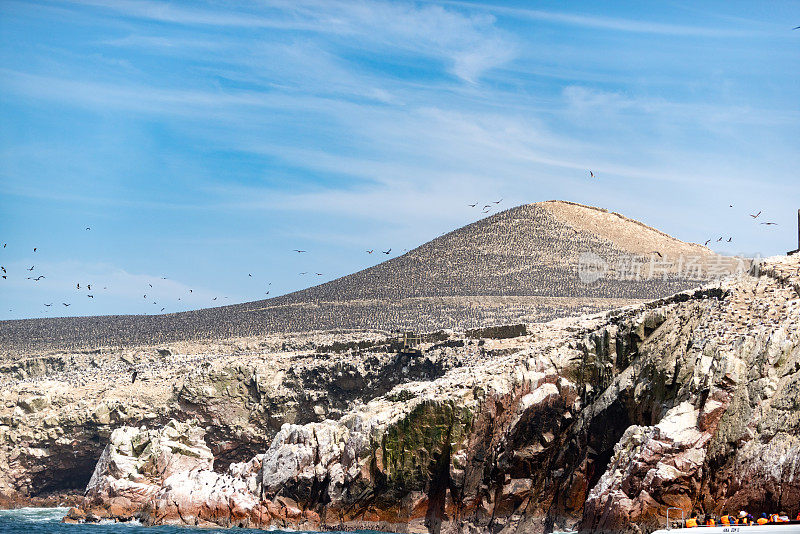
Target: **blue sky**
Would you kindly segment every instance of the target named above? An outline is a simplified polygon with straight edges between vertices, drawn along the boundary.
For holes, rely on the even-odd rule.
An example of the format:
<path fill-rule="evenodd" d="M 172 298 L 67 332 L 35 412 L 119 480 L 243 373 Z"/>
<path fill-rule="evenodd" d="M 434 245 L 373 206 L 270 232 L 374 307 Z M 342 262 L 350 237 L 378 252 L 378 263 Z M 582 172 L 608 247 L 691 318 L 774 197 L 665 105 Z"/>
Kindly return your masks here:
<path fill-rule="evenodd" d="M 265 298 L 335 278 L 387 259 L 378 250 L 392 248 L 392 256 L 484 216 L 467 204 L 502 199 L 499 208 L 551 199 L 564 199 L 617 210 L 690 242 L 732 235 L 722 252 L 773 255 L 795 247 L 795 213 L 800 204 L 800 29 L 799 2 L 418 2 L 338 1 L 162 2 L 153 0 L 19 1 L 0 2 L 0 243 L 0 262 L 9 273 L 0 286 L 0 318 L 174 311 Z M 759 212 L 778 226 L 760 226 L 747 214 Z"/>

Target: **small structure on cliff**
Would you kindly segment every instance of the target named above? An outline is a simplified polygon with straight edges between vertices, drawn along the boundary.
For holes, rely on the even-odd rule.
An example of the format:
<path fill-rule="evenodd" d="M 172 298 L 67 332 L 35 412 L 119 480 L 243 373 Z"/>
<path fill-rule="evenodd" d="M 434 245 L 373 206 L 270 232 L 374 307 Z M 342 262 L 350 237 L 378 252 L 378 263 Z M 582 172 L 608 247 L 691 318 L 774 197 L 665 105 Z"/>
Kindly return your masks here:
<path fill-rule="evenodd" d="M 408 331 L 403 332 L 403 339 L 402 346 L 399 352 L 405 354 L 419 356 L 423 353 L 421 351 L 418 347 L 421 342 L 421 336 L 412 332 Z"/>
<path fill-rule="evenodd" d="M 787 255 L 792 255 L 800 252 L 800 209 L 798 209 L 798 249 L 787 252 Z"/>

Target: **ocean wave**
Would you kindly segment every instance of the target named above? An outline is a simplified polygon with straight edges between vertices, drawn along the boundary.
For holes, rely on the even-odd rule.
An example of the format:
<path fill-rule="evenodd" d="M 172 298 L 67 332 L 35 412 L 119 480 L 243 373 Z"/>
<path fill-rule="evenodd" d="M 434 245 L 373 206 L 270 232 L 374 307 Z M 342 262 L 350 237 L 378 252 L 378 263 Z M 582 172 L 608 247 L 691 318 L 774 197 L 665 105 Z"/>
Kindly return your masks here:
<path fill-rule="evenodd" d="M 22 522 L 38 523 L 47 522 L 60 522 L 63 517 L 67 514 L 69 508 L 65 507 L 49 508 L 37 508 L 29 507 L 27 508 L 22 508 L 6 510 L 0 510 L 0 516 Z"/>
<path fill-rule="evenodd" d="M 138 519 L 134 519 L 127 521 L 121 522 L 115 521 L 111 519 L 103 519 L 96 524 L 103 525 L 128 526 L 128 527 L 141 526 L 143 525 Z"/>

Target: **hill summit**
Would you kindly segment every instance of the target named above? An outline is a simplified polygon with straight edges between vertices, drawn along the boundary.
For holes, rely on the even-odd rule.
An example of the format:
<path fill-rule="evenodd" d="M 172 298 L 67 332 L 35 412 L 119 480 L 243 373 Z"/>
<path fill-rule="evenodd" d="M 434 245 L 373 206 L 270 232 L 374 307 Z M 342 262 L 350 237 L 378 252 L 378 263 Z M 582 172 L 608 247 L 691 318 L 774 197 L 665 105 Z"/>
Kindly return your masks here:
<path fill-rule="evenodd" d="M 116 316 L 38 319 L 0 322 L 0 343 L 9 348 L 24 349 L 49 347 L 55 349 L 150 344 L 182 340 L 228 338 L 283 332 L 347 329 L 430 331 L 443 328 L 470 328 L 518 322 L 534 323 L 581 313 L 593 312 L 668 296 L 734 270 L 737 261 L 717 255 L 702 246 L 681 241 L 644 224 L 607 210 L 563 201 L 549 201 L 512 208 L 452 231 L 396 258 L 333 281 L 276 298 L 221 307 L 156 316 Z"/>

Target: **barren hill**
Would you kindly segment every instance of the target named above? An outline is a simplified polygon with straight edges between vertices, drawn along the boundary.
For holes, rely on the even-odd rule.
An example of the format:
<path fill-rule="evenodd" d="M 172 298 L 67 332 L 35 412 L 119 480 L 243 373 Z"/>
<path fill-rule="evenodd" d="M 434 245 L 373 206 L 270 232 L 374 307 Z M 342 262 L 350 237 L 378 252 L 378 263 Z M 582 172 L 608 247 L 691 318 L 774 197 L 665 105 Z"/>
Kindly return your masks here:
<path fill-rule="evenodd" d="M 70 349 L 162 343 L 180 340 L 218 339 L 274 333 L 340 329 L 425 330 L 454 327 L 463 328 L 518 322 L 539 322 L 570 315 L 608 309 L 672 294 L 736 269 L 736 261 L 718 256 L 700 245 L 685 243 L 641 223 L 605 210 L 562 201 L 550 201 L 515 207 L 463 227 L 431 241 L 403 255 L 367 269 L 315 287 L 271 299 L 215 308 L 156 316 L 113 316 L 0 321 L 0 345 L 8 352 L 50 349 Z"/>

